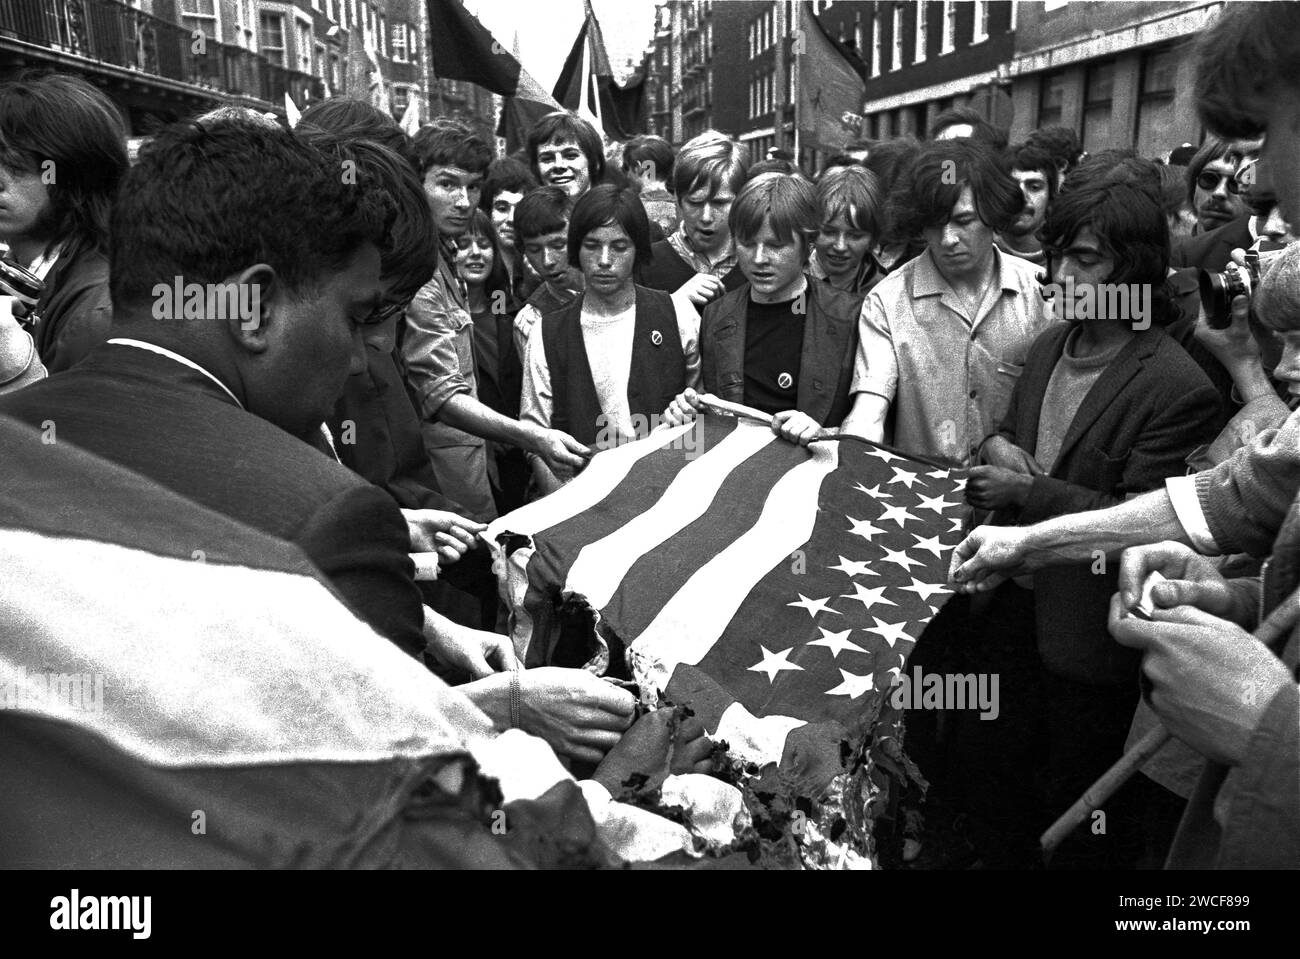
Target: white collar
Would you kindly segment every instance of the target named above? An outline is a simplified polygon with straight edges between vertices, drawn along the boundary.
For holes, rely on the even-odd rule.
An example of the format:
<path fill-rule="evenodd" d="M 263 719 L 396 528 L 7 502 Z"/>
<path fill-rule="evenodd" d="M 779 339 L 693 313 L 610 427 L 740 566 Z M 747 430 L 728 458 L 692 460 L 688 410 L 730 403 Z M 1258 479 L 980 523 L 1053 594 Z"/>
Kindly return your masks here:
<path fill-rule="evenodd" d="M 119 338 L 108 339 L 107 344 L 127 346 L 145 350 L 169 358 L 202 374 L 208 378 L 224 391 L 241 409 L 245 409 L 243 404 L 224 383 L 209 371 L 193 361 L 166 348 L 150 343 L 130 338 Z"/>

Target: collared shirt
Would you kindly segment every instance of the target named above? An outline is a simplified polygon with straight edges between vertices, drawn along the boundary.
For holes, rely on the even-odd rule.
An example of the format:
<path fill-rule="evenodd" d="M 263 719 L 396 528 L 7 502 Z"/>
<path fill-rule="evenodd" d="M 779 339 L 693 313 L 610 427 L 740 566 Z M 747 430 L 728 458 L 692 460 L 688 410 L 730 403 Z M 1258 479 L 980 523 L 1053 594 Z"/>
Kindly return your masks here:
<path fill-rule="evenodd" d="M 865 294 L 886 275 L 886 269 L 869 249 L 865 254 L 848 292 L 856 294 Z M 820 261 L 815 247 L 810 253 L 806 273 L 815 279 L 830 282 L 827 274 Z"/>
<path fill-rule="evenodd" d="M 473 339 L 473 320 L 468 308 L 466 291 L 451 266 L 452 262 L 445 245 L 433 278 L 421 288 L 406 311 L 402 351 L 409 383 L 418 399 L 419 411 L 428 431 L 437 434 L 433 441 L 438 445 L 481 445 L 483 440 L 436 421 L 438 412 L 448 399 L 459 394 L 476 395 L 476 378 Z"/>
<path fill-rule="evenodd" d="M 1037 278 L 1038 268 L 1021 259 L 1003 255 L 994 248 L 994 282 L 974 316 L 939 271 L 928 250 L 876 285 L 866 297 L 860 321 L 860 341 L 850 393 L 870 392 L 890 402 L 895 414 L 894 445 L 906 452 L 932 457 L 956 465 L 969 466 L 984 438 L 997 430 L 1009 407 L 1010 396 L 1035 338 L 1052 324 Z"/>
<path fill-rule="evenodd" d="M 720 279 L 730 273 L 738 261 L 733 238 L 729 237 L 726 249 L 718 259 L 712 262 L 706 257 L 693 250 L 688 241 L 684 223 L 677 230 L 667 237 L 667 242 L 680 257 L 698 273 L 706 273 Z"/>

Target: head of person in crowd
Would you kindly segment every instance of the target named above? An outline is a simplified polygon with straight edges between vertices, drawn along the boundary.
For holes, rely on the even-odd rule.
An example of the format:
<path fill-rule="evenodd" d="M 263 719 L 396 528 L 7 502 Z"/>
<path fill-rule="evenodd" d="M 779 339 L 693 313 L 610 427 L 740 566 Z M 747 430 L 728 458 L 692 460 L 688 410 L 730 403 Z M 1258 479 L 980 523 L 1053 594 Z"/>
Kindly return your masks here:
<path fill-rule="evenodd" d="M 747 171 L 747 181 L 768 173 L 776 173 L 784 175 L 795 175 L 802 176 L 802 172 L 793 161 L 782 158 L 773 157 L 756 162 L 750 165 Z"/>
<path fill-rule="evenodd" d="M 582 289 L 582 273 L 568 263 L 568 234 L 570 215 L 570 205 L 567 193 L 558 186 L 542 186 L 526 194 L 519 202 L 515 210 L 516 247 L 540 279 L 558 289 Z"/>
<path fill-rule="evenodd" d="M 900 175 L 911 167 L 921 146 L 920 141 L 911 136 L 903 136 L 879 142 L 872 150 L 864 164 L 865 167 L 876 175 L 883 190 L 888 194 L 893 188 Z"/>
<path fill-rule="evenodd" d="M 395 152 L 415 169 L 419 169 L 419 160 L 410 137 L 388 113 L 362 100 L 336 96 L 313 104 L 303 111 L 296 130 L 306 132 L 313 128 L 335 133 L 348 138 L 372 140 Z"/>
<path fill-rule="evenodd" d="M 958 107 L 939 114 L 931 127 L 929 137 L 931 141 L 968 138 L 987 144 L 997 152 L 1006 148 L 1008 139 L 1006 132 L 996 127 L 983 118 L 977 111 L 968 107 Z"/>
<path fill-rule="evenodd" d="M 856 163 L 864 164 L 872 151 L 877 145 L 876 141 L 868 139 L 851 140 L 843 149 L 842 154 L 848 156 Z"/>
<path fill-rule="evenodd" d="M 1161 165 L 1159 171 L 1161 182 L 1161 200 L 1172 237 L 1192 235 L 1197 225 L 1197 220 L 1194 208 L 1186 193 L 1186 174 L 1183 166 Z"/>
<path fill-rule="evenodd" d="M 730 228 L 735 241 L 739 267 L 749 282 L 752 301 L 759 303 L 777 303 L 792 299 L 805 287 L 804 273 L 821 220 L 816 190 L 804 177 L 774 172 L 760 175 L 746 183 L 729 212 Z"/>
<path fill-rule="evenodd" d="M 1189 165 L 1197 150 L 1196 146 L 1190 143 L 1184 142 L 1184 143 L 1170 151 L 1167 164 L 1172 167 L 1184 168 Z"/>
<path fill-rule="evenodd" d="M 818 177 L 818 181 L 841 170 L 856 166 L 863 166 L 863 162 L 846 153 L 839 153 L 828 158 Z"/>
<path fill-rule="evenodd" d="M 384 244 L 380 247 L 380 275 L 384 288 L 383 299 L 362 335 L 368 346 L 382 353 L 390 353 L 396 344 L 396 332 L 407 305 L 437 271 L 438 237 L 432 211 L 414 165 L 395 149 L 371 136 L 377 133 L 396 146 L 410 139 L 384 112 L 362 104 L 379 116 L 355 118 L 349 128 L 344 113 L 332 114 L 321 123 L 339 124 L 337 130 L 299 123 L 297 131 L 302 138 L 324 152 L 335 156 L 340 165 L 346 163 L 363 189 L 379 190 L 391 200 L 395 213 Z M 383 133 L 382 120 L 387 120 L 401 140 Z"/>
<path fill-rule="evenodd" d="M 747 180 L 747 152 L 742 144 L 716 131 L 708 130 L 686 142 L 678 152 L 674 166 L 672 182 L 681 218 L 681 229 L 687 243 L 695 252 L 716 260 L 729 248 L 731 237 L 728 221 L 731 204 Z"/>
<path fill-rule="evenodd" d="M 470 311 L 475 314 L 487 311 L 499 313 L 509 312 L 514 305 L 511 278 L 506 268 L 502 242 L 494 228 L 490 216 L 479 209 L 474 212 L 470 226 L 456 241 L 457 249 L 455 265 L 457 273 L 468 289 Z"/>
<path fill-rule="evenodd" d="M 1031 132 L 1026 139 L 1026 143 L 1042 150 L 1052 157 L 1056 170 L 1055 190 L 1059 191 L 1066 175 L 1076 167 L 1083 157 L 1084 152 L 1075 131 L 1069 127 L 1058 125 L 1053 125 L 1039 128 Z"/>
<path fill-rule="evenodd" d="M 569 224 L 567 253 L 570 263 L 579 267 L 584 280 L 586 294 L 612 302 L 634 294 L 634 269 L 650 260 L 650 228 L 644 206 L 635 192 L 629 189 L 620 189 L 612 184 L 603 184 L 592 188 L 575 203 Z"/>
<path fill-rule="evenodd" d="M 1186 168 L 1185 194 L 1195 212 L 1199 231 L 1203 233 L 1215 229 L 1245 214 L 1246 208 L 1239 194 L 1239 187 L 1235 179 L 1236 165 L 1234 159 L 1228 156 L 1229 142 L 1211 135 L 1200 147 Z"/>
<path fill-rule="evenodd" d="M 672 181 L 675 158 L 675 152 L 669 142 L 662 137 L 650 135 L 642 135 L 629 140 L 624 146 L 622 156 L 623 170 L 633 188 L 642 194 L 668 192 L 668 186 Z"/>
<path fill-rule="evenodd" d="M 1036 235 L 1045 220 L 1049 205 L 1056 193 L 1056 167 L 1052 157 L 1043 149 L 1023 142 L 1008 149 L 1005 159 L 1013 179 L 1017 181 L 1024 198 L 1022 209 L 1010 227 L 1000 235 L 1002 240 L 1012 253 L 1035 253 L 1042 247 Z"/>
<path fill-rule="evenodd" d="M 412 139 L 423 183 L 439 234 L 448 241 L 454 240 L 468 228 L 472 212 L 479 204 L 485 174 L 493 158 L 492 148 L 474 128 L 462 120 L 440 116 L 421 128 Z"/>
<path fill-rule="evenodd" d="M 938 271 L 951 283 L 978 281 L 991 267 L 995 234 L 1006 231 L 1023 209 L 1025 200 L 1018 186 L 1002 166 L 996 153 L 983 143 L 968 138 L 924 144 L 911 167 L 901 175 L 890 197 L 888 216 L 898 236 L 922 236 Z"/>
<path fill-rule="evenodd" d="M 1090 296 L 1093 305 L 1061 312 L 1066 319 L 1096 319 L 1165 325 L 1178 318 L 1177 307 L 1165 290 L 1169 261 L 1169 228 L 1161 203 L 1159 164 L 1130 155 L 1111 163 L 1114 157 L 1090 157 L 1073 170 L 1049 210 L 1041 233 L 1048 256 L 1048 274 L 1060 296 L 1074 296 L 1074 307 Z M 1107 284 L 1126 296 L 1103 295 L 1100 285 Z M 1129 315 L 1102 315 L 1113 304 Z M 1138 316 L 1145 302 L 1150 316 Z"/>
<path fill-rule="evenodd" d="M 819 211 L 819 226 L 815 246 L 817 264 L 827 280 L 839 289 L 853 289 L 877 241 L 884 233 L 884 194 L 875 175 L 861 166 L 844 167 L 836 176 L 823 177 L 816 186 L 816 194 Z"/>
<path fill-rule="evenodd" d="M 539 185 L 527 166 L 509 157 L 493 159 L 487 170 L 481 197 L 481 208 L 490 215 L 492 225 L 508 256 L 512 254 L 515 242 L 514 215 L 516 207 L 523 196 Z"/>
<path fill-rule="evenodd" d="M 397 207 L 376 177 L 341 177 L 339 154 L 322 151 L 291 131 L 238 121 L 175 124 L 159 133 L 126 176 L 111 215 L 111 285 L 115 332 L 171 348 L 202 366 L 230 388 L 245 409 L 300 437 L 309 435 L 329 416 L 349 374 L 365 368 L 363 331 L 385 304 L 381 251 L 389 245 Z M 203 316 L 179 322 L 159 319 L 161 306 L 171 305 L 175 317 L 174 289 L 178 282 L 205 291 Z"/>
<path fill-rule="evenodd" d="M 541 118 L 529 132 L 526 143 L 531 170 L 540 184 L 562 187 L 572 202 L 604 178 L 605 160 L 601 136 L 591 125 L 570 111 L 555 111 Z"/>
<path fill-rule="evenodd" d="M 110 210 L 119 185 L 128 168 L 125 128 L 118 110 L 104 93 L 78 77 L 53 74 L 26 76 L 0 83 L 0 239 L 25 266 L 59 243 L 74 241 L 82 248 L 104 254 L 108 249 Z"/>
<path fill-rule="evenodd" d="M 1270 258 L 1253 298 L 1252 311 L 1262 324 L 1276 334 L 1282 343 L 1281 356 L 1271 375 L 1285 386 L 1290 404 L 1294 407 L 1300 400 L 1300 244 L 1294 243 Z"/>

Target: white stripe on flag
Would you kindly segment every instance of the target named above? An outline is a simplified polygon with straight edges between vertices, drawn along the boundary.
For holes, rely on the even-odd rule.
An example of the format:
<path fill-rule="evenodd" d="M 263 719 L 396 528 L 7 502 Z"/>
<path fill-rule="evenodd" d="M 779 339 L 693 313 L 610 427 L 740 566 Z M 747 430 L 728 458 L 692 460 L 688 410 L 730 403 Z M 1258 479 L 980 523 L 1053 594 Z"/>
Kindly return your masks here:
<path fill-rule="evenodd" d="M 691 576 L 629 648 L 628 654 L 638 682 L 664 689 L 676 664 L 697 664 L 723 632 L 756 582 L 777 564 L 810 539 L 817 518 L 820 487 L 824 478 L 838 466 L 838 443 L 818 443 L 808 447 L 812 458 L 788 471 L 772 488 L 757 523 Z"/>
<path fill-rule="evenodd" d="M 495 544 L 497 535 L 505 531 L 527 535 L 550 528 L 595 506 L 623 481 L 632 468 L 639 460 L 672 443 L 697 425 L 693 422 L 681 426 L 654 432 L 646 438 L 598 453 L 576 481 L 570 482 L 554 493 L 514 511 L 494 522 L 481 535 L 491 544 Z"/>
<path fill-rule="evenodd" d="M 769 427 L 742 422 L 714 448 L 685 466 L 653 506 L 601 540 L 585 545 L 571 567 L 564 590 L 582 595 L 594 610 L 604 608 L 634 563 L 696 520 L 706 512 L 729 474 L 740 464 L 777 439 Z"/>
<path fill-rule="evenodd" d="M 805 725 L 805 721 L 782 715 L 772 715 L 760 718 L 751 713 L 739 702 L 732 702 L 721 715 L 717 730 L 708 734 L 715 740 L 726 740 L 729 754 L 745 761 L 764 765 L 770 762 L 777 763 L 781 760 L 787 735 L 791 730 Z"/>

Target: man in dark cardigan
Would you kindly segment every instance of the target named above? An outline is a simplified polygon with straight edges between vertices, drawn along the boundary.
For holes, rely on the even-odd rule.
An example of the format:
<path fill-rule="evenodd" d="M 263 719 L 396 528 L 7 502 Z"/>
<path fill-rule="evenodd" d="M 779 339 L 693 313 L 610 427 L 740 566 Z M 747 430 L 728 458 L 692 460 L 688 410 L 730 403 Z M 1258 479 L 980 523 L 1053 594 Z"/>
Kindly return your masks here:
<path fill-rule="evenodd" d="M 1000 431 L 982 444 L 981 464 L 971 469 L 966 498 L 976 508 L 994 511 L 997 523 L 1021 524 L 1109 505 L 1161 485 L 1166 477 L 1183 472 L 1186 454 L 1215 434 L 1219 398 L 1206 375 L 1163 329 L 1172 312 L 1163 287 L 1168 255 L 1168 233 L 1145 161 L 1127 158 L 1116 165 L 1087 161 L 1069 177 L 1042 230 L 1054 284 L 1047 288 L 1067 326 L 1054 326 L 1035 341 Z M 1004 583 L 993 606 L 997 620 L 969 653 L 976 671 L 1010 673 L 1022 679 L 1001 686 L 1016 701 L 1003 704 L 1004 723 L 962 722 L 963 754 L 990 758 L 958 781 L 967 783 L 977 819 L 998 820 L 999 810 L 1019 802 L 1036 766 L 1046 766 L 1043 802 L 1016 830 L 1026 853 L 1036 829 L 1065 808 L 1121 754 L 1138 695 L 1138 656 L 1110 640 L 1106 624 L 1108 603 L 1117 586 L 1118 567 L 1103 560 L 1036 572 L 1028 590 L 1015 582 Z M 1053 865 L 1079 868 L 1131 866 L 1139 854 L 1139 823 L 1145 801 L 1136 784 L 1109 804 L 1110 824 L 1103 833 L 1082 828 L 1058 853 Z M 1033 643 L 1002 628 L 1014 610 L 1031 610 Z M 1032 755 L 1035 733 L 1046 744 L 1046 757 Z M 1167 843 L 1176 819 L 1165 824 Z"/>

